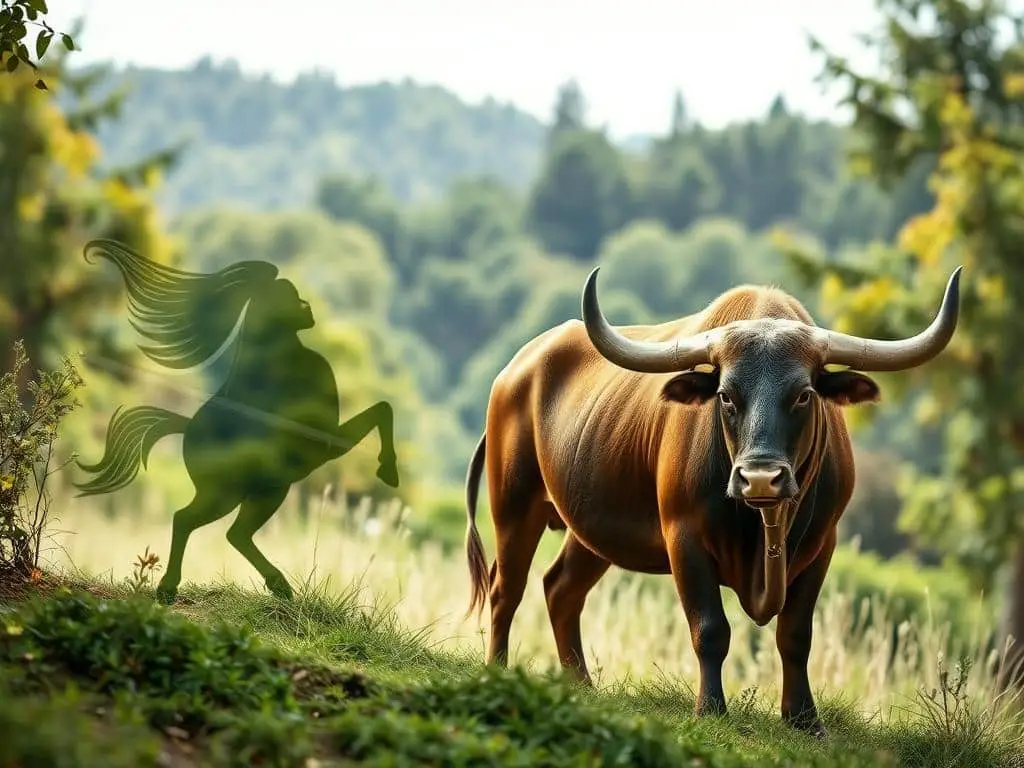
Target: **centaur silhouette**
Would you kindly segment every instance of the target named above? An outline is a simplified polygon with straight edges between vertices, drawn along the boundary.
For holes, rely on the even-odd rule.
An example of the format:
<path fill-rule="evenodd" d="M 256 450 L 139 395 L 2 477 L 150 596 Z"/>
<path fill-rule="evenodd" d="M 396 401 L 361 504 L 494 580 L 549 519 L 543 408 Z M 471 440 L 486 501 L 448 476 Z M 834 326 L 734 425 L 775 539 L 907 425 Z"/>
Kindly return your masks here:
<path fill-rule="evenodd" d="M 333 372 L 325 358 L 300 343 L 297 333 L 314 325 L 312 312 L 290 281 L 277 278 L 277 266 L 261 261 L 241 261 L 212 274 L 189 273 L 156 263 L 113 240 L 92 240 L 83 251 L 88 262 L 92 251 L 114 262 L 125 279 L 133 328 L 155 344 L 140 347 L 149 358 L 169 368 L 188 369 L 213 360 L 226 364 L 226 377 L 217 392 L 190 418 L 158 407 L 142 406 L 115 412 L 109 423 L 104 456 L 97 464 L 78 466 L 96 476 L 87 483 L 76 484 L 83 496 L 115 492 L 131 483 L 156 441 L 171 434 L 183 434 L 183 460 L 196 492 L 190 504 L 174 513 L 171 546 L 166 571 L 156 590 L 159 600 L 173 602 L 181 577 L 182 561 L 188 538 L 196 529 L 219 520 L 240 506 L 238 516 L 227 532 L 227 540 L 263 577 L 269 590 L 284 600 L 294 594 L 284 575 L 254 546 L 253 535 L 276 513 L 292 485 L 332 459 L 342 456 L 376 428 L 380 439 L 378 478 L 391 487 L 399 486 L 393 430 L 393 409 L 382 400 L 339 426 L 339 396 Z"/>

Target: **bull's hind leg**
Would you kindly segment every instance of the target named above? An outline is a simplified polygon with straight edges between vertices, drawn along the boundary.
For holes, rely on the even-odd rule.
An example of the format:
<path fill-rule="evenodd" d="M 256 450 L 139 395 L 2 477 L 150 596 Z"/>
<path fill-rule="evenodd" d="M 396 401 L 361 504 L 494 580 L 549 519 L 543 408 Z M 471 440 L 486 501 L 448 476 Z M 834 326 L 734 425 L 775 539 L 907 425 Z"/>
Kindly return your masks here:
<path fill-rule="evenodd" d="M 254 534 L 276 513 L 287 494 L 288 487 L 281 489 L 274 489 L 264 494 L 249 496 L 242 504 L 238 515 L 226 534 L 227 541 L 263 576 L 267 588 L 281 600 L 290 600 L 293 596 L 293 592 L 284 575 L 265 556 L 256 546 L 253 541 Z"/>
<path fill-rule="evenodd" d="M 571 532 L 566 535 L 561 551 L 544 576 L 544 584 L 547 606 L 561 665 L 580 680 L 589 684 L 590 680 L 582 646 L 580 621 L 586 598 L 588 594 L 610 567 L 610 563 L 589 550 Z"/>
<path fill-rule="evenodd" d="M 529 565 L 533 561 L 549 518 L 547 505 L 539 500 L 520 504 L 509 504 L 507 495 L 495 494 L 492 498 L 492 516 L 494 520 L 497 549 L 494 566 L 490 570 L 490 642 L 487 652 L 487 664 L 497 664 L 504 667 L 508 664 L 509 634 L 512 628 L 512 620 L 526 590 L 526 581 L 529 574 Z"/>
<path fill-rule="evenodd" d="M 378 432 L 381 447 L 378 457 L 379 467 L 376 474 L 384 483 L 394 488 L 398 488 L 399 482 L 394 434 L 394 416 L 392 407 L 388 401 L 380 401 L 340 425 L 336 431 L 342 444 L 338 450 L 337 456 L 343 455 L 359 443 L 375 428 Z"/>
<path fill-rule="evenodd" d="M 169 603 L 174 600 L 181 580 L 181 571 L 184 552 L 190 536 L 197 529 L 221 519 L 233 510 L 236 504 L 230 497 L 226 498 L 201 486 L 190 504 L 176 512 L 173 518 L 171 546 L 165 573 L 156 589 L 157 598 L 162 602 Z"/>

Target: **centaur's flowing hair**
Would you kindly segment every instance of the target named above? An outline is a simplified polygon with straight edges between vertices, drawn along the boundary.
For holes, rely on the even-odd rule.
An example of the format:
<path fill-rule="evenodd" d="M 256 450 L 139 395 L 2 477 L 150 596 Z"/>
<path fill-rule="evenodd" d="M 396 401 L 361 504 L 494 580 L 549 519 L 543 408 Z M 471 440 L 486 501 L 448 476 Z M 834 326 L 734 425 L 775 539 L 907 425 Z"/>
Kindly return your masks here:
<path fill-rule="evenodd" d="M 89 262 L 92 252 L 108 259 L 118 267 L 125 280 L 132 326 L 154 344 L 140 347 L 149 358 L 168 368 L 185 369 L 196 367 L 220 355 L 241 326 L 240 319 L 250 301 L 275 280 L 278 270 L 274 265 L 257 261 L 239 262 L 212 274 L 192 273 L 159 264 L 112 240 L 98 239 L 85 244 L 84 255 Z M 104 455 L 97 463 L 90 465 L 77 462 L 83 470 L 98 475 L 89 482 L 75 485 L 86 495 L 112 492 L 129 484 L 146 461 L 150 450 L 157 441 L 168 435 L 183 433 L 190 419 L 155 406 L 139 406 L 127 410 L 117 409 L 108 426 Z"/>
<path fill-rule="evenodd" d="M 115 240 L 97 239 L 87 243 L 83 254 L 88 262 L 91 254 L 100 255 L 115 264 L 123 275 L 126 284 L 130 322 L 137 332 L 155 344 L 139 347 L 149 358 L 166 367 L 180 370 L 198 366 L 213 357 L 234 334 L 247 303 L 277 278 L 277 266 L 262 261 L 241 261 L 210 274 L 188 272 L 154 262 Z"/>

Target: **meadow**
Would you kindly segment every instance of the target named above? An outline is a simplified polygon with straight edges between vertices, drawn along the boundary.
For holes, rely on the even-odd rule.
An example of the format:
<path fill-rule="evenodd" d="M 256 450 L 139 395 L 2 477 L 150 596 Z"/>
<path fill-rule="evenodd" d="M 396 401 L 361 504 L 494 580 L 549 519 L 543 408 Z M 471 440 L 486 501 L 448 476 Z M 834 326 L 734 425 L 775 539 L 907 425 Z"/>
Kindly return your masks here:
<path fill-rule="evenodd" d="M 883 595 L 872 598 L 870 607 L 830 579 L 816 614 L 810 674 L 832 737 L 824 747 L 784 729 L 777 717 L 780 671 L 772 627 L 756 629 L 726 592 L 733 637 L 725 672 L 732 716 L 727 722 L 701 723 L 690 716 L 698 669 L 688 630 L 670 580 L 612 570 L 592 593 L 583 616 L 584 641 L 595 680 L 594 707 L 641 715 L 652 723 L 669 722 L 674 738 L 716 749 L 717 759 L 692 764 L 772 763 L 786 753 L 800 764 L 1010 765 L 1021 747 L 1021 720 L 997 697 L 993 674 L 999 653 L 980 642 L 949 659 L 950 624 L 925 614 L 898 621 Z M 226 619 L 235 629 L 249 627 L 264 639 L 327 668 L 350 668 L 404 683 L 422 677 L 418 653 L 448 661 L 427 664 L 426 680 L 461 680 L 481 673 L 485 633 L 475 619 L 464 617 L 469 585 L 461 551 L 436 542 L 414 543 L 408 522 L 415 513 L 397 503 L 346 506 L 325 496 L 303 515 L 295 494 L 256 537 L 257 544 L 298 586 L 296 604 L 274 608 L 257 575 L 223 538 L 233 516 L 195 532 L 186 553 L 183 597 L 173 611 L 203 623 Z M 99 595 L 120 597 L 149 590 L 160 569 L 138 568 L 140 554 L 165 551 L 171 518 L 154 495 L 141 506 L 113 517 L 89 500 L 59 499 L 43 559 L 44 570 Z M 539 578 L 557 550 L 560 535 L 548 532 L 535 561 L 528 593 L 514 623 L 512 663 L 526 678 L 499 676 L 498 687 L 511 679 L 559 687 L 553 643 Z M 453 764 L 399 753 L 376 764 Z M 372 649 L 352 654 L 353 631 L 373 634 Z M 963 658 L 970 664 L 965 685 L 957 690 L 956 665 Z M 580 765 L 657 764 L 661 762 L 618 762 L 601 757 Z M 535 764 L 562 765 L 552 752 Z M 304 764 L 282 756 L 280 765 Z"/>

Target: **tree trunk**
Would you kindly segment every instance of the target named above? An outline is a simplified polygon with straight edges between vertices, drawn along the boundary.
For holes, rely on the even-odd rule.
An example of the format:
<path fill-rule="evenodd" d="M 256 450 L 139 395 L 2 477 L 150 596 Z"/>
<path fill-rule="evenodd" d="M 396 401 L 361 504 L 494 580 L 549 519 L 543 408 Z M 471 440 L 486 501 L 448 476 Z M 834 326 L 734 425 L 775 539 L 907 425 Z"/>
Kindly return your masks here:
<path fill-rule="evenodd" d="M 1016 551 L 1011 563 L 1011 572 L 1007 589 L 1004 620 L 1004 637 L 1012 637 L 1012 642 L 1000 674 L 999 687 L 1004 690 L 1010 687 L 1024 688 L 1024 535 L 1018 540 Z"/>

